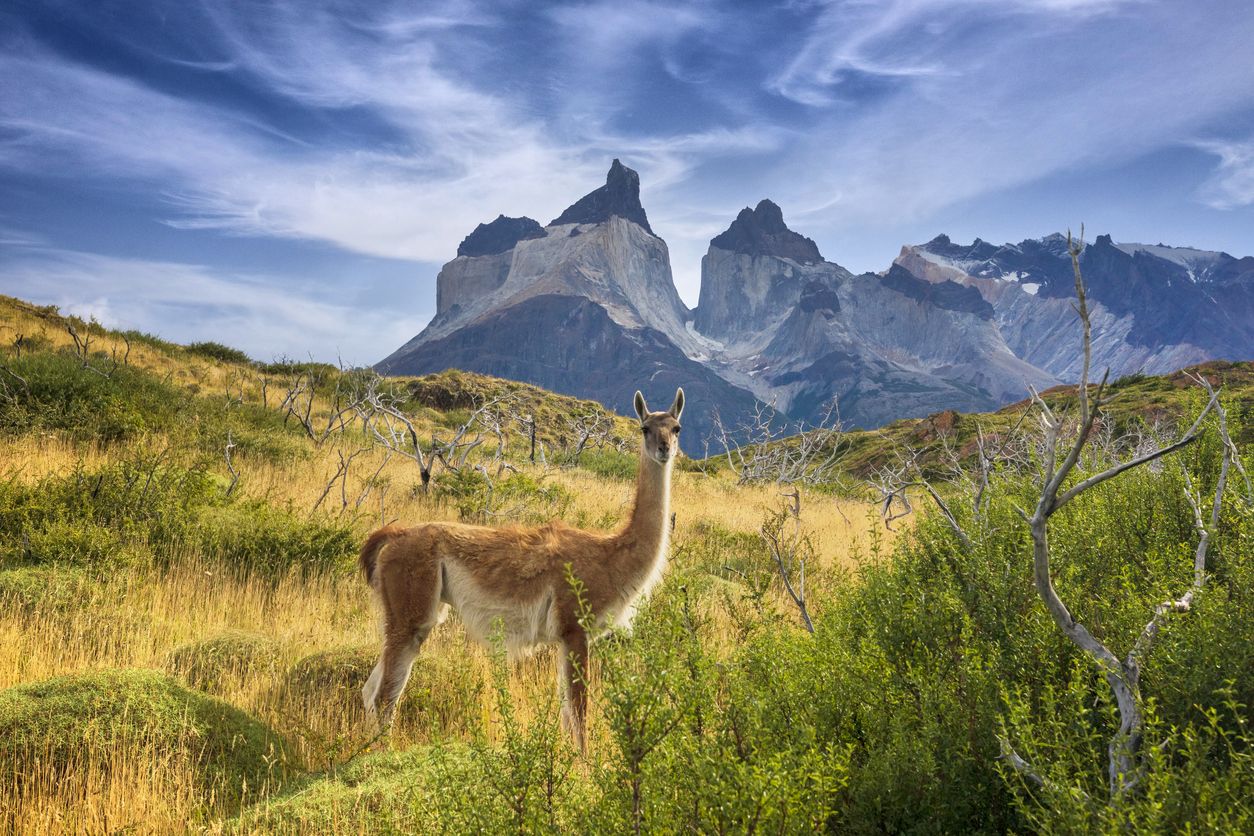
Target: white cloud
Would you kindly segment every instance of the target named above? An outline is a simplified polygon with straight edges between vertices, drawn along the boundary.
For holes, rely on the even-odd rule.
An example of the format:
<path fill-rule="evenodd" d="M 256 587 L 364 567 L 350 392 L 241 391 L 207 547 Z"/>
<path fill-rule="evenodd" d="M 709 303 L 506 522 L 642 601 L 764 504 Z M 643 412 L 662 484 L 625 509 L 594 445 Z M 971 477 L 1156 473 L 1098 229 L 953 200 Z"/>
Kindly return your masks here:
<path fill-rule="evenodd" d="M 929 34 L 920 25 L 930 14 L 986 12 L 988 5 L 974 0 L 927 0 L 893 3 L 893 11 L 845 36 L 876 61 L 891 50 L 941 60 L 937 74 L 918 77 L 872 106 L 820 116 L 813 131 L 768 176 L 788 189 L 785 206 L 826 207 L 810 214 L 810 222 L 838 228 L 853 224 L 888 226 L 926 218 L 946 206 L 1046 178 L 1059 171 L 1103 164 L 1120 164 L 1167 146 L 1241 107 L 1254 106 L 1248 79 L 1254 70 L 1244 36 L 1254 24 L 1254 8 L 1235 13 L 1245 18 L 1220 25 L 1204 15 L 1180 16 L 1165 8 L 1135 5 L 1136 14 L 1110 15 L 1121 7 L 1116 3 L 1018 2 L 996 6 L 1039 16 L 1035 26 L 1009 21 L 973 44 L 964 28 Z M 801 62 L 783 79 L 799 89 L 821 89 L 823 63 Z M 802 55 L 817 49 L 818 40 L 810 40 Z"/>
<path fill-rule="evenodd" d="M 232 345 L 263 361 L 282 356 L 302 358 L 311 354 L 316 360 L 360 365 L 371 364 L 415 334 L 422 325 L 404 313 L 409 304 L 378 305 L 369 309 L 355 308 L 308 291 L 294 293 L 282 288 L 291 279 L 259 274 L 224 273 L 203 265 L 105 256 L 93 253 L 30 246 L 0 264 L 4 292 L 41 304 L 53 304 L 82 317 L 93 317 L 107 326 L 148 332 L 182 343 L 210 340 Z"/>
<path fill-rule="evenodd" d="M 1254 204 L 1254 140 L 1243 142 L 1208 141 L 1195 143 L 1197 147 L 1219 157 L 1219 163 L 1214 173 L 1199 188 L 1197 196 L 1203 203 L 1217 209 L 1228 210 Z"/>

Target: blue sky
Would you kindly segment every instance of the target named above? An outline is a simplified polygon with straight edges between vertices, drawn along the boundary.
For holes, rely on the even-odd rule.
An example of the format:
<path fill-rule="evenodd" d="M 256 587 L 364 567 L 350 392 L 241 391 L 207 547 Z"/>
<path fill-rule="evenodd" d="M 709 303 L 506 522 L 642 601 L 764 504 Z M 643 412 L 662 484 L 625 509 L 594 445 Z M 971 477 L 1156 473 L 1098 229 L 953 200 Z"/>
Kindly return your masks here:
<path fill-rule="evenodd" d="M 422 328 L 434 310 L 434 276 L 474 225 L 502 213 L 548 220 L 599 183 L 614 156 L 641 172 L 645 205 L 654 229 L 668 242 L 680 295 L 695 305 L 701 253 L 742 207 L 771 196 L 792 227 L 815 239 L 826 257 L 856 271 L 885 269 L 901 247 L 945 232 L 956 240 L 1020 241 L 1084 222 L 1092 235 L 1254 253 L 1254 3 L 1177 0 L 833 0 L 829 2 L 392 2 L 373 0 L 15 2 L 0 12 L 0 290 L 180 341 L 216 338 L 265 359 L 282 355 L 366 363 L 379 359 Z"/>

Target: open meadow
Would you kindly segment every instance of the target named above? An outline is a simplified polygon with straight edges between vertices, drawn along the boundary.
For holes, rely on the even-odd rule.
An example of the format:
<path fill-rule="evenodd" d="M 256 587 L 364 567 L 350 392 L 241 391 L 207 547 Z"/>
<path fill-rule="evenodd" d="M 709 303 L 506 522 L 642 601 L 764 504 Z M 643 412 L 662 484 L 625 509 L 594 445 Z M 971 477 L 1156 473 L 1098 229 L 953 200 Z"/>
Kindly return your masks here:
<path fill-rule="evenodd" d="M 469 641 L 454 614 L 425 643 L 391 729 L 382 735 L 362 709 L 359 692 L 379 653 L 377 614 L 354 560 L 363 539 L 380 524 L 441 520 L 520 526 L 552 520 L 609 531 L 627 519 L 634 492 L 639 425 L 593 404 L 490 378 L 455 373 L 391 381 L 302 361 L 259 364 L 221 345 L 176 346 L 139 333 L 122 334 L 0 297 L 0 832 L 999 832 L 1165 831 L 1234 832 L 1254 828 L 1254 736 L 1254 520 L 1247 427 L 1254 426 L 1248 363 L 1214 371 L 1240 384 L 1222 391 L 1226 436 L 1211 411 L 1192 445 L 1092 488 L 1050 521 L 1057 593 L 1102 645 L 1129 655 L 1159 605 L 1191 589 L 1200 538 L 1210 549 L 1195 598 L 1163 616 L 1135 662 L 1144 745 L 1134 751 L 1135 781 L 1112 790 L 1106 759 L 1122 718 L 1104 670 L 1058 628 L 1033 584 L 1033 540 L 1017 510 L 1037 504 L 1040 445 L 1019 443 L 973 502 L 970 483 L 942 463 L 970 464 L 973 418 L 953 437 L 923 421 L 841 439 L 848 465 L 820 480 L 739 480 L 735 461 L 683 459 L 675 468 L 670 568 L 628 633 L 611 632 L 592 650 L 588 754 L 579 755 L 559 728 L 553 650 L 516 661 Z M 1125 397 L 1119 423 L 1086 449 L 1068 486 L 1160 437 L 1178 435 L 1208 402 L 1203 390 L 1164 382 L 1152 429 Z M 897 445 L 926 446 L 928 467 L 893 471 Z M 1006 413 L 985 418 L 999 439 L 1035 427 Z M 915 511 L 885 525 L 885 497 L 891 517 L 905 496 Z M 1153 389 L 1155 380 L 1124 382 L 1125 393 Z"/>

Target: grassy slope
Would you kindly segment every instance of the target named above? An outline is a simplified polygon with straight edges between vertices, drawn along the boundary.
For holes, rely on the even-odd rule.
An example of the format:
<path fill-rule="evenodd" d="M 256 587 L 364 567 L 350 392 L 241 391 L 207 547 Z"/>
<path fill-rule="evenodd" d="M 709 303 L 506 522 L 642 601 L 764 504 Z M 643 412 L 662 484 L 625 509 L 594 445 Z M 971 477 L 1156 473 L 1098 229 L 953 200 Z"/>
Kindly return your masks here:
<path fill-rule="evenodd" d="M 436 476 L 431 494 L 422 494 L 413 462 L 372 449 L 357 455 L 346 478 L 325 490 L 341 459 L 365 446 L 351 431 L 317 444 L 276 409 L 287 383 L 303 372 L 321 375 L 312 416 L 324 416 L 338 369 L 305 365 L 257 364 L 214 346 L 192 349 L 136 333 L 120 334 L 8 297 L 0 297 L 0 578 L 0 697 L 13 701 L 59 677 L 112 676 L 101 671 L 165 671 L 272 727 L 289 750 L 292 786 L 345 759 L 371 738 L 356 695 L 378 645 L 368 595 L 351 569 L 352 546 L 381 520 L 480 520 L 479 477 Z M 230 793 L 206 791 L 200 762 L 167 757 L 154 737 L 131 746 L 85 746 L 74 754 L 77 769 L 66 775 L 14 754 L 11 770 L 43 777 L 0 792 L 0 829 L 39 832 L 60 828 L 104 830 L 135 819 L 173 828 L 190 817 L 211 820 L 237 812 Z M 702 609 L 712 607 L 759 555 L 758 525 L 778 499 L 773 488 L 736 488 L 725 480 L 680 472 L 675 485 L 674 563 L 704 579 Z M 454 617 L 434 633 L 418 666 L 389 747 L 399 752 L 443 740 L 497 739 L 497 701 L 489 691 L 489 657 L 466 641 Z M 509 459 L 522 473 L 499 482 L 492 524 L 561 517 L 574 524 L 605 528 L 621 523 L 629 506 L 636 456 L 608 448 L 587 451 L 578 468 L 539 468 L 526 463 L 527 440 L 517 428 L 511 435 Z M 537 419 L 539 438 L 556 454 L 571 442 L 566 416 L 607 413 L 599 405 L 520 384 L 454 371 L 399 380 L 420 434 L 444 433 L 464 421 L 475 399 L 510 394 Z M 826 499 L 805 516 L 826 563 L 838 564 L 869 550 L 868 507 Z M 509 685 L 524 721 L 552 703 L 553 659 L 543 652 L 510 674 Z M 66 326 L 91 336 L 89 363 L 110 377 L 82 368 Z M 291 556 L 303 549 L 331 570 L 303 577 Z M 224 454 L 229 432 L 239 483 L 231 498 Z M 638 432 L 630 420 L 611 415 L 615 434 L 634 444 Z M 594 711 L 591 736 L 605 746 L 606 722 Z M 720 614 L 711 627 L 732 642 L 733 629 Z M 191 718 L 169 734 L 196 736 Z M 81 721 L 90 726 L 90 700 L 82 699 Z M 240 564 L 267 571 L 232 572 Z"/>
<path fill-rule="evenodd" d="M 1182 417 L 1201 406 L 1205 398 L 1191 375 L 1202 374 L 1214 385 L 1222 386 L 1225 400 L 1239 417 L 1254 415 L 1254 362 L 1213 361 L 1163 376 L 1132 375 L 1113 382 L 1106 391 L 1110 399 L 1105 411 L 1118 427 L 1128 429 L 1137 424 L 1153 425 L 1156 421 L 1171 427 Z M 851 472 L 864 475 L 892 459 L 895 451 L 910 448 L 931 451 L 923 460 L 935 462 L 942 437 L 946 437 L 962 458 L 969 459 L 975 455 L 977 433 L 981 430 L 993 441 L 1019 423 L 1031 402 L 1026 399 L 992 412 L 971 414 L 945 411 L 920 419 L 899 420 L 876 430 L 851 432 L 845 437 L 850 449 L 843 464 Z M 1066 410 L 1075 404 L 1075 387 L 1061 386 L 1043 392 L 1042 396 L 1052 408 Z M 1241 435 L 1234 440 L 1243 445 L 1254 442 L 1254 421 L 1241 421 Z"/>
<path fill-rule="evenodd" d="M 326 487 L 341 462 L 365 443 L 350 431 L 317 444 L 278 411 L 275 390 L 300 373 L 321 375 L 313 415 L 325 414 L 337 369 L 248 363 L 222 347 L 187 348 L 133 334 L 127 363 L 109 381 L 78 366 L 65 326 L 90 327 L 15 300 L 0 299 L 1 413 L 14 419 L 0 430 L 0 516 L 10 548 L 0 558 L 0 690 L 0 705 L 17 704 L 44 687 L 121 675 L 168 699 L 198 705 L 207 692 L 257 735 L 277 734 L 292 767 L 273 781 L 270 802 L 241 809 L 230 793 L 205 792 L 206 761 L 170 756 L 166 742 L 197 734 L 196 712 L 132 744 L 78 748 L 69 774 L 10 749 L 12 772 L 37 778 L 0 789 L 0 830 L 113 830 L 139 820 L 158 830 L 175 830 L 191 818 L 228 829 L 324 832 L 407 827 L 429 799 L 424 780 L 484 788 L 483 758 L 468 772 L 465 746 L 510 746 L 489 655 L 468 643 L 452 618 L 429 639 L 386 753 L 351 759 L 372 737 L 355 697 L 377 644 L 368 596 L 350 569 L 352 544 L 381 520 L 485 519 L 476 479 L 439 474 L 430 494 L 421 493 L 413 464 L 371 449 L 357 455 L 343 480 Z M 735 487 L 727 475 L 676 474 L 671 597 L 682 596 L 687 631 L 700 633 L 711 669 L 724 667 L 754 634 L 758 643 L 796 631 L 795 617 L 777 584 L 756 600 L 751 589 L 770 573 L 757 532 L 765 511 L 780 502 L 775 487 Z M 509 458 L 523 473 L 499 484 L 489 523 L 560 517 L 579 525 L 606 528 L 621 522 L 631 496 L 632 456 L 597 450 L 579 468 L 547 470 L 525 464 L 526 439 L 512 433 Z M 485 376 L 448 372 L 402 381 L 420 433 L 445 432 L 463 422 L 475 398 L 510 391 L 540 420 L 542 438 L 556 451 L 568 435 L 561 418 L 601 407 Z M 819 618 L 839 584 L 836 569 L 888 546 L 870 507 L 807 492 L 802 517 L 820 559 L 807 580 Z M 1022 404 L 977 417 L 947 413 L 851 436 L 847 465 L 861 471 L 889 458 L 897 445 L 927 446 L 945 431 L 968 452 L 977 425 L 994 434 L 1016 422 Z M 777 671 L 781 693 L 796 669 L 815 671 L 816 684 L 781 699 L 789 730 L 823 688 L 856 686 L 823 679 L 866 663 L 860 675 L 887 693 L 898 667 L 860 651 L 857 656 L 792 660 Z M 1178 416 L 1197 395 L 1178 376 L 1119 381 L 1110 413 L 1117 418 Z M 508 672 L 503 685 L 523 726 L 552 711 L 553 655 L 542 653 Z M 822 763 L 759 763 L 734 779 L 768 799 L 792 787 L 802 798 L 782 809 L 803 809 L 815 795 L 779 776 L 843 767 L 840 753 L 808 748 Z M 594 701 L 590 733 L 593 753 L 615 752 L 613 716 L 632 691 Z M 328 560 L 302 575 L 299 561 L 273 560 L 266 572 L 224 572 L 233 564 L 263 565 L 257 554 L 290 555 L 313 543 Z M 1250 408 L 1251 364 L 1212 365 L 1246 412 Z M 106 369 L 127 350 L 121 335 L 94 328 L 93 364 Z M 93 701 L 83 698 L 58 715 L 92 729 Z M 229 436 L 234 441 L 238 488 L 230 498 L 223 449 Z M 12 373 L 56 384 L 32 400 Z M 865 762 L 856 780 L 897 792 Z M 777 706 L 755 699 L 749 723 L 765 723 Z M 271 760 L 254 756 L 239 769 L 271 776 Z M 747 685 L 733 664 L 720 701 Z M 594 695 L 611 686 L 596 661 L 589 675 Z M 609 767 L 603 759 L 573 777 L 579 787 Z M 170 485 L 165 505 L 155 507 L 150 483 Z M 641 631 L 644 642 L 667 634 L 660 620 Z M 782 657 L 768 646 L 757 662 L 780 666 Z M 616 432 L 634 440 L 632 422 L 616 417 Z M 878 721 L 865 727 L 895 733 L 897 725 Z M 182 684 L 145 672 L 154 668 L 178 677 Z M 867 803 L 881 804 L 880 790 L 866 790 Z M 122 706 L 129 723 L 147 716 Z M 817 648 L 840 647 L 832 633 Z M 23 334 L 22 358 L 10 346 Z M 781 647 L 809 654 L 806 643 Z M 901 763 L 889 748 L 884 763 Z M 124 568 L 112 558 L 131 554 Z"/>

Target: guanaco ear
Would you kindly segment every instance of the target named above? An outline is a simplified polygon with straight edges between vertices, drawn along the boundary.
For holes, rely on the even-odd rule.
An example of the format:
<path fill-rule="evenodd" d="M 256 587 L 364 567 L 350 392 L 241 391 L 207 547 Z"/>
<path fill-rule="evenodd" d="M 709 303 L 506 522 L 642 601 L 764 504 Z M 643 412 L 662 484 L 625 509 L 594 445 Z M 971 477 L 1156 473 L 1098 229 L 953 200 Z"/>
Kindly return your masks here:
<path fill-rule="evenodd" d="M 648 409 L 644 397 L 638 389 L 634 396 L 634 408 L 642 424 L 648 414 Z"/>
<path fill-rule="evenodd" d="M 677 420 L 679 419 L 684 408 L 684 393 L 682 388 L 677 388 L 675 399 L 669 411 L 670 414 Z"/>

